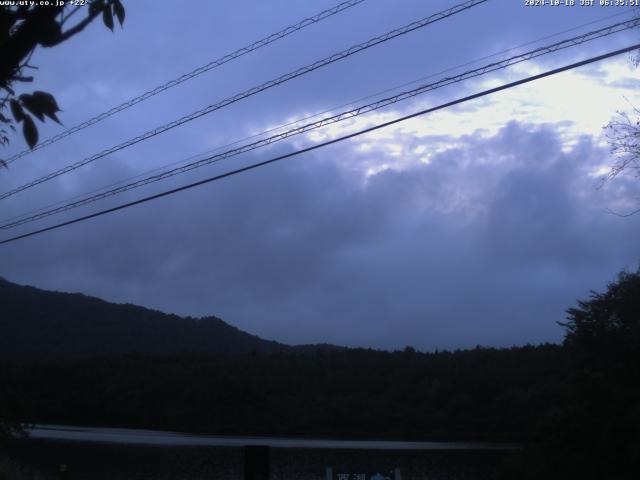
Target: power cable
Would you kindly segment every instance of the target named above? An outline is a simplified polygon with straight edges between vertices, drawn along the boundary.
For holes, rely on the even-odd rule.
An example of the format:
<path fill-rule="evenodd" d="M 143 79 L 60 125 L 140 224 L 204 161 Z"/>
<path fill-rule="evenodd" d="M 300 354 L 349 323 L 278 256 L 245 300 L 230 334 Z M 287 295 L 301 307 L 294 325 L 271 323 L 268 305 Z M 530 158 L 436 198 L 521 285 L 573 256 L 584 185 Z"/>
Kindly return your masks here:
<path fill-rule="evenodd" d="M 462 12 L 490 0 L 469 0 L 450 8 L 381 35 L 320 60 L 257 86 L 161 126 L 140 135 L 61 169 L 48 174 L 0 195 L 0 200 L 7 198 L 20 192 L 82 167 L 99 159 L 162 133 L 248 97 L 291 80 L 325 66 L 348 57 L 354 54 L 431 24 Z"/>
<path fill-rule="evenodd" d="M 348 0 L 288 27 L 252 43 L 233 52 L 225 55 L 176 78 L 143 93 L 107 111 L 93 117 L 37 144 L 33 149 L 27 149 L 16 154 L 5 161 L 7 165 L 20 158 L 54 143 L 64 138 L 102 121 L 120 112 L 193 78 L 274 42 L 343 11 L 364 2 L 366 0 Z"/>
<path fill-rule="evenodd" d="M 180 174 L 235 156 L 266 146 L 281 140 L 368 113 L 433 90 L 492 72 L 545 55 L 636 27 L 640 24 L 640 18 L 618 23 L 546 46 L 542 47 L 450 77 L 407 91 L 313 122 L 309 123 L 233 149 L 201 159 L 173 169 L 105 191 L 47 210 L 0 225 L 0 229 L 5 230 L 13 228 L 91 203 Z"/>
<path fill-rule="evenodd" d="M 438 106 L 426 109 L 349 134 L 289 153 L 202 180 L 123 204 L 57 224 L 0 241 L 0 245 L 5 244 L 77 223 L 167 196 L 254 169 L 337 143 L 393 125 L 412 118 L 447 108 L 482 97 L 566 71 L 632 51 L 640 47 L 640 43 L 634 45 L 551 70 L 516 81 L 512 82 L 442 104 Z"/>

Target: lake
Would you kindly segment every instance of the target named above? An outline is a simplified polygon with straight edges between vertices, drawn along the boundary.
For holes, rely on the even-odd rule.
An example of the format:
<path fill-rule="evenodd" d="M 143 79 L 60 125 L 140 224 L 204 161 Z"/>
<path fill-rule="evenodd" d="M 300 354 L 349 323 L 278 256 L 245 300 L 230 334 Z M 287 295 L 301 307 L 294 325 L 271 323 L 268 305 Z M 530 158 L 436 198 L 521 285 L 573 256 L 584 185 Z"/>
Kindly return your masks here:
<path fill-rule="evenodd" d="M 353 475 L 363 473 L 369 478 L 376 472 L 393 479 L 393 472 L 398 468 L 402 480 L 483 480 L 492 478 L 497 465 L 517 446 L 509 444 L 443 442 L 380 441 L 313 439 L 266 437 L 241 437 L 200 435 L 142 430 L 61 426 L 48 425 L 31 428 L 29 439 L 13 441 L 8 447 L 11 457 L 42 475 L 46 479 L 126 480 L 211 479 L 243 479 L 245 446 L 270 446 L 271 480 L 311 479 L 326 480 L 327 467 L 331 467 L 335 479 L 340 473 Z M 60 474 L 60 465 L 65 465 L 65 475 Z"/>

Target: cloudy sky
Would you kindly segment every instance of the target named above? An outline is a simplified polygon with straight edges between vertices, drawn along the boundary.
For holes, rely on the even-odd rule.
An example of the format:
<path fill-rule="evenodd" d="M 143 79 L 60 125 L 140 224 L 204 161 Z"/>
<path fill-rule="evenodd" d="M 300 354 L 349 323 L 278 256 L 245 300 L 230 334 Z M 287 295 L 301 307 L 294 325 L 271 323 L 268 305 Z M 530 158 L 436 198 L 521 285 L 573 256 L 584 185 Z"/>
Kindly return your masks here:
<path fill-rule="evenodd" d="M 628 54 L 611 59 L 425 116 L 176 195 L 0 247 L 0 275 L 12 281 L 53 290 L 80 292 L 117 302 L 138 304 L 183 315 L 215 315 L 250 333 L 288 343 L 330 343 L 392 349 L 412 345 L 421 350 L 560 341 L 565 310 L 614 279 L 619 270 L 639 267 L 640 214 L 625 219 L 609 212 L 627 213 L 640 205 L 640 180 L 627 174 L 601 186 L 602 177 L 613 162 L 602 128 L 617 112 L 640 104 L 640 80 Z M 521 0 L 492 0 L 458 15 L 368 50 L 240 102 L 0 202 L 2 220 L 192 157 L 303 117 L 384 96 L 380 92 L 432 75 L 430 79 L 392 90 L 397 92 L 632 17 L 632 11 L 618 7 L 527 7 Z M 338 3 L 334 0 L 248 0 L 187 2 L 126 0 L 126 24 L 112 33 L 98 22 L 63 46 L 35 52 L 36 81 L 23 91 L 44 90 L 54 93 L 63 111 L 60 117 L 67 128 L 223 55 Z M 366 0 L 362 4 L 183 84 L 107 120 L 15 162 L 0 174 L 0 191 L 6 191 L 170 121 L 385 32 L 454 5 L 457 0 Z M 423 95 L 353 120 L 343 122 L 104 201 L 0 234 L 6 238 L 304 147 L 536 73 L 639 42 L 640 32 L 634 29 Z M 22 139 L 15 136 L 4 157 L 25 149 Z M 61 132 L 62 126 L 42 125 L 41 139 Z M 529 45 L 485 60 L 478 59 L 525 44 Z"/>

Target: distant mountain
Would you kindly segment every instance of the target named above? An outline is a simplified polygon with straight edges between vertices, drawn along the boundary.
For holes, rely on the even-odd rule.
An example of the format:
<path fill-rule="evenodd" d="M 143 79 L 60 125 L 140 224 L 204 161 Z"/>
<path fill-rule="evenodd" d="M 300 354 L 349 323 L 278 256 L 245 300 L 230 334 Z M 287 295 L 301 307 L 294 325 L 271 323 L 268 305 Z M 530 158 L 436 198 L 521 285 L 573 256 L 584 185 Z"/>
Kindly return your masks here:
<path fill-rule="evenodd" d="M 136 353 L 169 355 L 184 352 L 199 352 L 213 354 L 275 353 L 280 352 L 304 351 L 315 347 L 293 347 L 273 341 L 268 341 L 240 330 L 213 316 L 197 319 L 169 314 L 129 304 L 117 304 L 81 294 L 60 293 L 14 284 L 0 277 L 0 360 L 44 361 L 58 359 L 74 359 L 130 353 Z"/>

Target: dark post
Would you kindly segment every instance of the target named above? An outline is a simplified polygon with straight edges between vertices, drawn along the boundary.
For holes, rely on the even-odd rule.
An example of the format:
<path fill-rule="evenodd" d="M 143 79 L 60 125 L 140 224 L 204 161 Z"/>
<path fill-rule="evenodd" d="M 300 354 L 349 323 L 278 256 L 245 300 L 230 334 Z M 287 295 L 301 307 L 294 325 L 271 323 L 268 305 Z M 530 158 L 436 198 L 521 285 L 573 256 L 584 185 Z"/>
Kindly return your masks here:
<path fill-rule="evenodd" d="M 269 480 L 270 474 L 270 448 L 267 446 L 245 446 L 245 480 Z"/>

